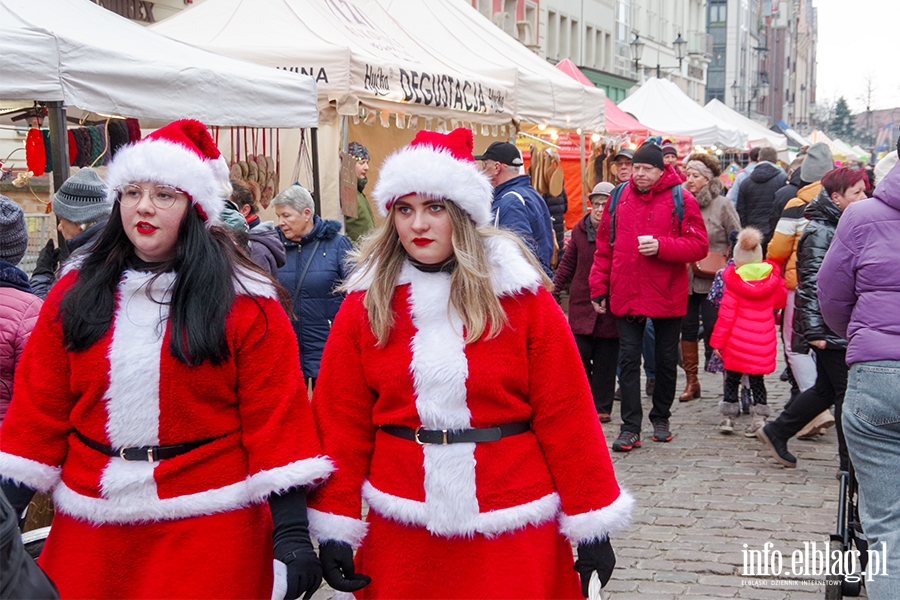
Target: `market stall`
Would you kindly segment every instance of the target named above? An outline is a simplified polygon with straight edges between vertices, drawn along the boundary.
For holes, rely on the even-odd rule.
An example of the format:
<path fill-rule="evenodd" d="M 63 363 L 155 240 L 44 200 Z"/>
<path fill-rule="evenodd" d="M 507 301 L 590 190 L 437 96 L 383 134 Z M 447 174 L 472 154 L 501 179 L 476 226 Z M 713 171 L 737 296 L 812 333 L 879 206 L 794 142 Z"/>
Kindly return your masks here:
<path fill-rule="evenodd" d="M 747 134 L 749 147 L 771 147 L 778 151 L 780 159 L 787 162 L 788 158 L 787 151 L 787 138 L 782 134 L 774 132 L 734 110 L 730 108 L 717 99 L 712 99 L 706 104 L 705 109 L 715 116 L 733 125 Z"/>
<path fill-rule="evenodd" d="M 358 141 L 369 148 L 370 164 L 369 180 L 375 181 L 381 161 L 397 147 L 393 144 L 409 142 L 418 129 L 444 130 L 465 124 L 480 136 L 476 142 L 484 148 L 493 140 L 509 137 L 516 107 L 515 69 L 495 70 L 488 74 L 472 72 L 444 58 L 453 52 L 439 52 L 416 42 L 375 0 L 355 0 L 351 2 L 320 2 L 309 0 L 208 0 L 150 27 L 155 31 L 209 50 L 283 69 L 312 75 L 317 83 L 320 124 L 320 151 L 318 155 L 322 170 L 322 215 L 328 218 L 339 218 L 339 178 L 341 149 L 349 141 Z"/>
<path fill-rule="evenodd" d="M 34 124 L 42 120 L 47 105 L 54 180 L 57 188 L 68 175 L 73 134 L 67 130 L 66 109 L 79 115 L 86 110 L 95 120 L 118 121 L 122 117 L 141 119 L 147 127 L 182 118 L 198 119 L 208 125 L 284 128 L 315 128 L 317 121 L 315 82 L 310 77 L 269 68 L 218 55 L 160 35 L 87 0 L 55 0 L 51 11 L 45 3 L 22 0 L 0 0 L 0 55 L 3 59 L 0 75 L 0 99 L 9 107 L 19 101 L 24 109 L 38 102 L 47 103 L 34 109 Z M 128 141 L 139 135 L 132 123 Z M 103 142 L 111 148 L 114 142 L 108 134 Z"/>
<path fill-rule="evenodd" d="M 747 147 L 747 134 L 731 124 L 712 114 L 691 99 L 672 82 L 664 79 L 650 78 L 632 95 L 618 104 L 620 108 L 635 116 L 641 123 L 659 130 L 693 137 L 694 144 L 701 146 L 712 146 L 743 149 Z"/>

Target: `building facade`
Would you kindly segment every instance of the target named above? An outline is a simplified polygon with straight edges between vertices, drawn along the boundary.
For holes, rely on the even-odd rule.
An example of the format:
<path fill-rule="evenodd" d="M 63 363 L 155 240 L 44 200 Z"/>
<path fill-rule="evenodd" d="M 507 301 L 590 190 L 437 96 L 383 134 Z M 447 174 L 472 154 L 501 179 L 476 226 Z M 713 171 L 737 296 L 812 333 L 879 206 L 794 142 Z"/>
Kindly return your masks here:
<path fill-rule="evenodd" d="M 814 128 L 813 118 L 816 98 L 816 56 L 817 30 L 816 11 L 811 0 L 707 0 L 707 30 L 713 41 L 712 59 L 708 73 L 706 100 L 717 98 L 739 112 L 768 126 L 782 121 L 804 134 Z"/>
<path fill-rule="evenodd" d="M 705 99 L 706 71 L 711 49 L 705 27 L 704 0 L 472 0 L 472 5 L 501 28 L 553 64 L 567 58 L 572 60 L 594 84 L 603 89 L 614 103 L 624 99 L 631 88 L 656 75 L 669 78 L 696 100 L 701 102 Z M 633 44 L 637 36 L 643 45 L 640 61 L 635 61 Z M 684 41 L 682 61 L 678 60 L 674 43 L 680 36 Z"/>

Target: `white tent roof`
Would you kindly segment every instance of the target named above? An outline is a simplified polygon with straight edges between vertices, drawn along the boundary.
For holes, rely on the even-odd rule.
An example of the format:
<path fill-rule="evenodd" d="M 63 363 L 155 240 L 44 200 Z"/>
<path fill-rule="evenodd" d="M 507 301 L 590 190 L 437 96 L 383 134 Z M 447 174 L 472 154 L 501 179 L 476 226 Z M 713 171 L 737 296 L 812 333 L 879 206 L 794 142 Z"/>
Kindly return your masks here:
<path fill-rule="evenodd" d="M 620 108 L 632 114 L 642 123 L 654 129 L 676 134 L 692 135 L 694 144 L 703 146 L 714 145 L 732 148 L 745 148 L 747 144 L 747 135 L 736 127 L 717 117 L 692 100 L 673 83 L 665 79 L 650 78 L 634 94 L 618 104 Z"/>
<path fill-rule="evenodd" d="M 590 90 L 566 77 L 488 21 L 463 0 L 346 0 L 340 3 L 317 0 L 208 0 L 151 27 L 155 31 L 217 52 L 263 64 L 302 71 L 316 77 L 319 93 L 319 108 L 347 115 L 358 115 L 359 105 L 423 116 L 500 124 L 514 120 L 554 126 L 598 130 L 603 126 L 603 91 Z"/>
<path fill-rule="evenodd" d="M 787 150 L 787 138 L 783 135 L 770 130 L 727 106 L 718 99 L 713 99 L 705 105 L 705 109 L 714 115 L 740 129 L 746 133 L 750 147 L 759 147 L 766 146 L 771 147 L 780 152 Z"/>
<path fill-rule="evenodd" d="M 516 119 L 533 124 L 546 124 L 552 127 L 604 131 L 605 93 L 593 86 L 588 87 L 570 78 L 501 30 L 464 0 L 376 0 L 391 16 L 422 45 L 433 47 L 452 56 L 454 61 L 470 70 L 478 72 L 513 72 L 516 78 Z"/>
<path fill-rule="evenodd" d="M 181 118 L 195 118 L 209 125 L 237 125 L 259 127 L 315 127 L 318 119 L 315 103 L 315 84 L 312 78 L 266 68 L 214 54 L 165 37 L 117 15 L 88 0 L 53 0 L 52 4 L 33 0 L 0 0 L 0 100 L 64 101 L 67 105 L 90 111 L 157 121 L 169 121 Z"/>
<path fill-rule="evenodd" d="M 318 0 L 207 0 L 150 27 L 156 32 L 220 53 L 258 63 L 310 74 L 316 79 L 319 95 L 319 109 L 330 114 L 357 115 L 360 103 L 370 108 L 391 110 L 415 115 L 499 124 L 509 122 L 515 113 L 515 71 L 478 73 L 461 68 L 449 59 L 452 53 L 420 45 L 373 0 L 326 2 Z"/>

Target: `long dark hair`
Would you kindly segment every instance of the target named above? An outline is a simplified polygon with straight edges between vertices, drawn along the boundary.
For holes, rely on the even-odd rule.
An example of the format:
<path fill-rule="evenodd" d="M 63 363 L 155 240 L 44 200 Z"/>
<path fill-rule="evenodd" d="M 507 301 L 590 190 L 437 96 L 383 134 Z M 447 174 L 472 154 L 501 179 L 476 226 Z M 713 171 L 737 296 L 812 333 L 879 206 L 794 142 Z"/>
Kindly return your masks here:
<path fill-rule="evenodd" d="M 180 361 L 190 366 L 198 365 L 208 360 L 216 366 L 230 357 L 225 328 L 227 315 L 235 299 L 235 273 L 239 266 L 262 276 L 273 284 L 284 308 L 290 312 L 290 296 L 269 274 L 259 268 L 237 249 L 226 231 L 215 226 L 208 229 L 192 204 L 179 226 L 176 246 L 177 256 L 160 266 L 157 276 L 167 271 L 174 271 L 175 277 L 169 308 L 170 352 Z M 116 290 L 134 250 L 122 224 L 119 203 L 115 201 L 108 223 L 79 268 L 78 278 L 62 299 L 58 316 L 62 321 L 65 347 L 70 351 L 84 351 L 98 341 L 109 329 L 115 312 Z"/>

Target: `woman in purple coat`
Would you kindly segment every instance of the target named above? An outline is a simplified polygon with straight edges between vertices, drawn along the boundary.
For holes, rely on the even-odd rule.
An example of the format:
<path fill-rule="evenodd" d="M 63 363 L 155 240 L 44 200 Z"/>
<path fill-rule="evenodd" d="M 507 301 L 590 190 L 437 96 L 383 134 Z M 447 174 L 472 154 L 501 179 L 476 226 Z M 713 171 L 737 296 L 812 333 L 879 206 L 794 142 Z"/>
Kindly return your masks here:
<path fill-rule="evenodd" d="M 591 387 L 594 403 L 601 422 L 610 422 L 613 403 L 619 348 L 619 341 L 615 318 L 610 314 L 599 315 L 592 307 L 590 297 L 589 277 L 596 245 L 596 228 L 610 194 L 614 187 L 612 183 L 600 182 L 590 194 L 591 212 L 573 228 L 570 242 L 555 272 L 554 285 L 557 291 L 569 286 L 569 320 Z"/>
<path fill-rule="evenodd" d="M 900 167 L 894 167 L 876 187 L 873 198 L 851 204 L 843 213 L 817 279 L 819 307 L 829 329 L 848 341 L 846 360 L 850 367 L 842 414 L 843 429 L 852 464 L 859 482 L 862 524 L 871 549 L 882 551 L 882 541 L 888 550 L 881 555 L 886 564 L 883 569 L 865 581 L 870 599 L 900 599 L 900 496 L 897 492 L 900 482 L 900 395 L 896 392 L 900 386 L 900 270 L 897 266 L 897 241 L 900 236 Z"/>

